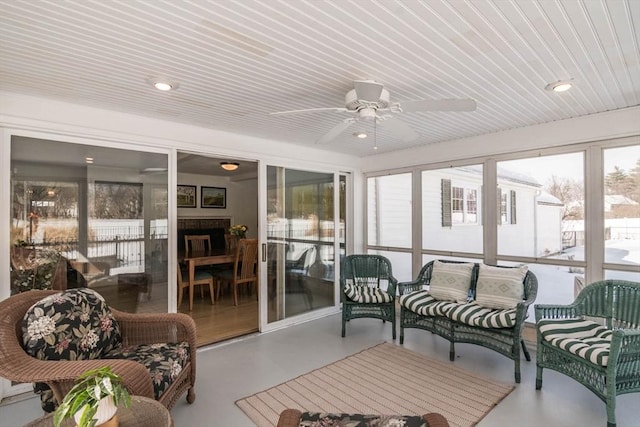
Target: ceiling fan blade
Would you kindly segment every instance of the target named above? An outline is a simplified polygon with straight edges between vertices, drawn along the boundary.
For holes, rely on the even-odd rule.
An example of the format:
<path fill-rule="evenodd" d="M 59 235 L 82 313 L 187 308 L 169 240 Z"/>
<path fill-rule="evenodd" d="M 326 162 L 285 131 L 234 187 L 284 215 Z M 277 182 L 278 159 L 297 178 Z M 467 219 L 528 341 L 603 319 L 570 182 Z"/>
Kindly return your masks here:
<path fill-rule="evenodd" d="M 346 108 L 342 107 L 328 107 L 324 108 L 313 108 L 309 109 L 291 110 L 287 111 L 273 112 L 269 113 L 269 115 L 282 115 L 302 113 L 321 111 L 333 111 L 344 112 L 348 111 Z"/>
<path fill-rule="evenodd" d="M 474 111 L 477 105 L 474 99 L 442 99 L 440 100 L 423 100 L 403 102 L 399 104 L 403 112 L 434 111 Z"/>
<path fill-rule="evenodd" d="M 378 123 L 383 128 L 392 132 L 404 142 L 408 142 L 413 140 L 419 137 L 419 134 L 412 129 L 409 125 L 402 121 L 392 116 L 387 116 L 389 118 L 381 117 L 382 120 Z"/>
<path fill-rule="evenodd" d="M 316 141 L 316 144 L 323 144 L 327 143 L 331 141 L 345 130 L 355 122 L 356 120 L 352 118 L 348 118 L 341 122 L 329 131 Z"/>
<path fill-rule="evenodd" d="M 377 102 L 380 98 L 384 85 L 370 80 L 360 80 L 358 81 L 354 81 L 354 86 L 357 98 L 359 100 L 370 102 Z"/>

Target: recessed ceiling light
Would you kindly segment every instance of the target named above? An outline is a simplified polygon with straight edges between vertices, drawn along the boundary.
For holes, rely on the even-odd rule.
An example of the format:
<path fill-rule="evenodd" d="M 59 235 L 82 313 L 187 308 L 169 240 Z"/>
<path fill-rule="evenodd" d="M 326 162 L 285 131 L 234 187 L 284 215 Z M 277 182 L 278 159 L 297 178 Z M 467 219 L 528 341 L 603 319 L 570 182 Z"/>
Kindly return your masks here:
<path fill-rule="evenodd" d="M 85 160 L 86 163 L 89 164 L 93 164 L 94 162 L 94 158 L 92 157 L 86 157 Z"/>
<path fill-rule="evenodd" d="M 239 168 L 239 163 L 233 162 L 221 162 L 220 164 L 223 169 L 229 171 L 233 171 Z"/>
<path fill-rule="evenodd" d="M 545 90 L 557 92 L 563 92 L 569 90 L 573 85 L 573 83 L 569 81 L 559 81 L 552 83 L 548 84 L 545 88 Z"/>
<path fill-rule="evenodd" d="M 178 88 L 178 83 L 170 79 L 158 77 L 151 77 L 146 79 L 148 83 L 158 90 L 163 91 L 169 91 L 174 90 Z"/>
<path fill-rule="evenodd" d="M 359 132 L 352 133 L 354 134 L 352 135 L 358 138 L 361 139 L 367 138 L 367 133 L 363 131 Z"/>
<path fill-rule="evenodd" d="M 162 82 L 156 82 L 155 84 L 154 82 L 154 87 L 159 90 L 164 91 L 169 91 L 173 89 L 173 87 L 170 83 Z"/>

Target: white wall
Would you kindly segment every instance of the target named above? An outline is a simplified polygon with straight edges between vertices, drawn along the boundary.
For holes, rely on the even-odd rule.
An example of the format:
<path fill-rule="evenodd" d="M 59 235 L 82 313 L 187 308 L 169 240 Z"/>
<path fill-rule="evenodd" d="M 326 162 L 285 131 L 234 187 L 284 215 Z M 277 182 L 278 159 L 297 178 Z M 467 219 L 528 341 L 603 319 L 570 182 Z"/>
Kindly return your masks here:
<path fill-rule="evenodd" d="M 361 165 L 364 172 L 372 172 L 435 163 L 524 151 L 528 150 L 555 147 L 584 142 L 604 140 L 635 135 L 640 135 L 640 107 L 630 108 L 520 128 L 495 133 L 431 144 L 416 148 L 375 155 L 364 158 Z"/>
<path fill-rule="evenodd" d="M 0 91 L 0 127 L 49 132 L 80 137 L 85 136 L 94 140 L 98 143 L 102 140 L 128 142 L 153 147 L 175 148 L 243 159 L 260 159 L 275 164 L 333 171 L 358 171 L 359 159 L 353 156 L 340 154 L 311 147 L 303 147 L 273 140 L 248 136 L 185 124 L 85 106 L 70 103 Z"/>
<path fill-rule="evenodd" d="M 232 224 L 246 224 L 249 228 L 247 237 L 252 238 L 257 238 L 258 212 L 258 180 L 254 179 L 238 181 L 233 181 L 225 177 L 200 175 L 194 174 L 178 173 L 178 185 L 193 185 L 197 186 L 197 208 L 177 208 L 177 214 L 179 218 L 214 218 L 219 217 L 226 218 L 230 218 Z M 226 187 L 226 209 L 212 208 L 204 208 L 200 207 L 202 186 L 215 187 Z"/>
<path fill-rule="evenodd" d="M 507 194 L 507 203 L 510 204 L 510 190 L 516 191 L 516 224 L 511 224 L 507 219 L 507 223 L 503 223 L 498 226 L 498 253 L 508 255 L 534 256 L 536 228 L 535 219 L 536 211 L 535 200 L 537 188 L 524 185 L 519 185 L 499 179 L 499 185 L 502 192 Z M 557 233 L 561 233 L 558 223 Z"/>
<path fill-rule="evenodd" d="M 562 249 L 562 235 L 561 231 L 562 225 L 562 206 L 552 205 L 537 204 L 537 233 L 536 252 L 535 256 L 543 256 L 560 252 Z"/>

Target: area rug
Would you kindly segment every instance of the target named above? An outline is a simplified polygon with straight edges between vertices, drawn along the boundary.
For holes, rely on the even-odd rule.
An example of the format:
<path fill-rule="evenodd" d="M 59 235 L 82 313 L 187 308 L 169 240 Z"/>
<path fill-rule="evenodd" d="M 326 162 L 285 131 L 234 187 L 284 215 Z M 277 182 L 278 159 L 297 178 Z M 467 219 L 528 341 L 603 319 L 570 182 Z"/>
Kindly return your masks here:
<path fill-rule="evenodd" d="M 259 427 L 269 427 L 276 426 L 280 412 L 287 408 L 321 412 L 342 413 L 420 415 L 431 412 L 438 412 L 445 416 L 452 427 L 470 427 L 475 425 L 495 406 L 514 389 L 513 385 L 495 381 L 457 367 L 453 363 L 441 362 L 394 344 L 382 343 L 266 390 L 236 401 L 236 405 Z"/>

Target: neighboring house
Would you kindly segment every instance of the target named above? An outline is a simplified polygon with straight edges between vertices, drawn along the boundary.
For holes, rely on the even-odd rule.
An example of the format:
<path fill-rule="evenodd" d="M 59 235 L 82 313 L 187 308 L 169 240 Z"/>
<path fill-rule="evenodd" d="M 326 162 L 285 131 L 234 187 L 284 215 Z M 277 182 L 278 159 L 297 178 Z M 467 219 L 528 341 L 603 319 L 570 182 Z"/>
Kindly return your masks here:
<path fill-rule="evenodd" d="M 554 225 L 559 223 L 562 227 L 563 202 L 554 196 L 545 192 L 543 192 L 536 197 L 536 248 L 535 250 L 536 256 L 543 256 L 552 255 L 561 252 L 563 248 L 563 229 L 559 231 Z"/>
<path fill-rule="evenodd" d="M 423 228 L 423 248 L 447 251 L 458 251 L 464 247 L 466 252 L 483 253 L 482 210 L 482 168 L 472 166 L 437 170 L 424 172 L 422 179 Z M 500 213 L 498 235 L 499 253 L 536 257 L 558 252 L 562 249 L 562 202 L 549 194 L 540 192 L 541 184 L 531 177 L 499 167 L 498 176 Z M 369 235 L 370 244 L 381 242 L 380 246 L 395 247 L 410 247 L 406 231 L 410 226 L 411 194 L 405 178 L 398 174 L 395 179 L 388 175 L 371 181 L 368 189 L 369 209 L 376 216 L 375 223 L 382 225 Z M 376 200 L 394 200 L 393 204 L 377 205 Z"/>
<path fill-rule="evenodd" d="M 623 218 L 637 215 L 639 203 L 623 195 L 604 195 L 605 213 L 606 218 Z"/>

